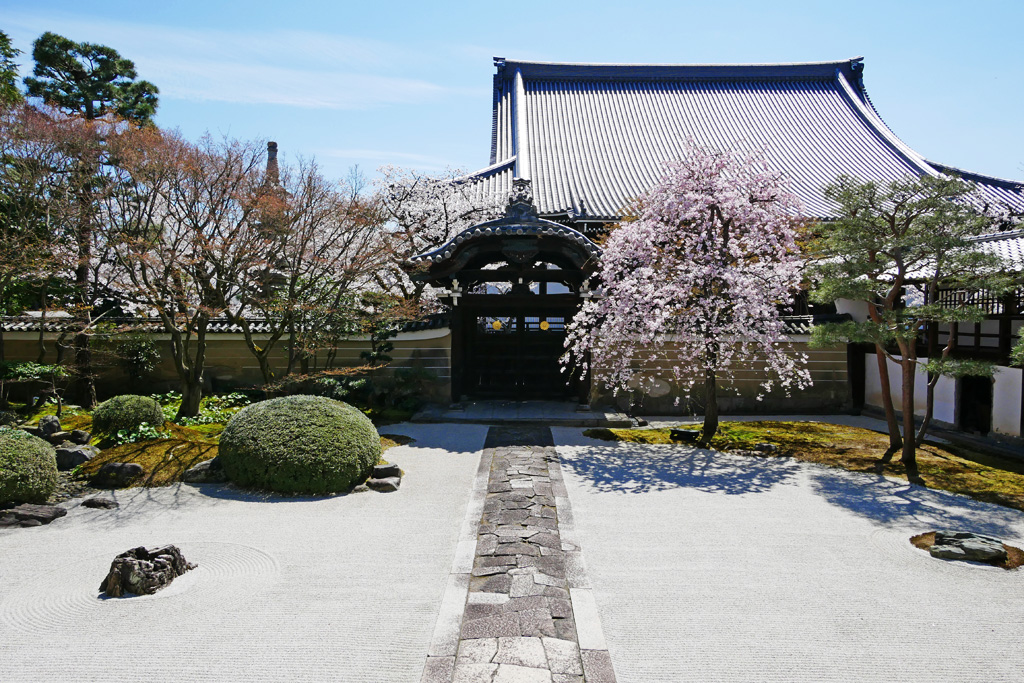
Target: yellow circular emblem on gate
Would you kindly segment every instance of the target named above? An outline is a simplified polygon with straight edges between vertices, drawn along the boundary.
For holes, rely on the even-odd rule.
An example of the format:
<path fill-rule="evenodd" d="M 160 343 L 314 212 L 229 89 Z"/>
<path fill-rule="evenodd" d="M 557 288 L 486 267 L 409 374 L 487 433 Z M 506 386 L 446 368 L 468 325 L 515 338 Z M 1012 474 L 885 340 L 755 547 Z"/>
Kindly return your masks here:
<path fill-rule="evenodd" d="M 546 320 L 540 322 L 540 329 L 545 331 L 549 329 L 550 327 L 550 323 Z"/>
<path fill-rule="evenodd" d="M 499 320 L 495 320 L 492 324 L 492 328 L 495 330 L 499 330 L 502 328 L 502 324 Z"/>

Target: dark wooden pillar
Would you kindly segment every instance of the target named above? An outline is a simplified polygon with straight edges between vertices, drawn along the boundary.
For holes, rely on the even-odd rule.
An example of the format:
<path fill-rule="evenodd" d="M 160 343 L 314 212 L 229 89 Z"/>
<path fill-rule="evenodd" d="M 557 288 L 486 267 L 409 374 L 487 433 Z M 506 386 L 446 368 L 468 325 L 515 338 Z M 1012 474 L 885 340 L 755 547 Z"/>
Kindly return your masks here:
<path fill-rule="evenodd" d="M 865 402 L 866 368 L 865 357 L 866 353 L 865 344 L 847 344 L 847 363 L 848 381 L 851 392 L 851 414 L 859 415 L 863 409 Z"/>

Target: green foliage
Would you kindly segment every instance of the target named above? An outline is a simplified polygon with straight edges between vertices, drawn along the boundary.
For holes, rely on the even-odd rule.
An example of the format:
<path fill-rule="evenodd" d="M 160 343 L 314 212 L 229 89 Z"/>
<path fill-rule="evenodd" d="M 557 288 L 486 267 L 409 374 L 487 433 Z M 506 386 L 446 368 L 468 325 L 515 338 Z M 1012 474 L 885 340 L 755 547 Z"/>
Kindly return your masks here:
<path fill-rule="evenodd" d="M 165 419 L 165 421 L 172 421 L 177 414 L 179 408 L 181 403 L 182 397 L 180 393 L 175 391 L 171 391 L 164 394 L 151 394 L 150 397 L 160 405 Z"/>
<path fill-rule="evenodd" d="M 251 403 L 251 399 L 247 395 L 240 392 L 234 392 L 226 394 L 215 394 L 203 397 L 200 407 L 199 415 L 195 417 L 184 417 L 174 420 L 180 406 L 182 397 L 180 393 L 173 391 L 163 394 L 151 394 L 151 398 L 159 403 L 167 421 L 174 421 L 178 424 L 186 426 L 212 425 L 225 423 L 241 408 Z"/>
<path fill-rule="evenodd" d="M 913 177 L 882 184 L 842 176 L 824 189 L 826 196 L 840 206 L 839 218 L 816 225 L 817 236 L 809 246 L 814 259 L 809 272 L 814 283 L 811 298 L 822 303 L 843 299 L 867 302 L 871 314 L 866 322 L 832 323 L 817 327 L 812 334 L 812 345 L 828 345 L 845 342 L 912 345 L 929 323 L 976 322 L 985 319 L 985 311 L 972 303 L 976 297 L 962 296 L 960 306 L 943 306 L 934 302 L 940 289 L 956 288 L 968 293 L 981 292 L 997 294 L 1011 286 L 998 257 L 982 252 L 974 238 L 992 228 L 993 219 L 975 208 L 972 185 L 954 177 Z"/>
<path fill-rule="evenodd" d="M 79 43 L 51 32 L 46 32 L 35 41 L 33 48 L 34 67 L 33 76 L 24 79 L 29 96 L 42 98 L 46 104 L 92 119 L 102 117 L 110 113 L 139 124 L 150 124 L 158 103 L 158 88 L 150 82 L 136 80 L 137 74 L 133 62 L 120 56 L 117 51 L 109 47 L 88 43 Z"/>
<path fill-rule="evenodd" d="M 66 368 L 60 365 L 49 365 L 32 362 L 12 361 L 0 361 L 0 380 L 8 382 L 49 381 L 53 378 L 63 378 L 69 376 Z"/>
<path fill-rule="evenodd" d="M 0 105 L 10 105 L 22 102 L 24 97 L 17 85 L 18 75 L 18 66 L 14 61 L 21 51 L 13 47 L 9 36 L 4 32 L 0 30 Z"/>
<path fill-rule="evenodd" d="M 191 426 L 227 423 L 233 415 L 251 402 L 247 395 L 237 392 L 224 395 L 212 395 L 203 398 L 198 417 L 184 417 L 176 421 L 179 425 Z"/>
<path fill-rule="evenodd" d="M 953 358 L 934 358 L 925 363 L 925 368 L 928 373 L 941 375 L 954 378 L 960 378 L 968 376 L 987 377 L 992 378 L 997 367 L 995 363 L 978 360 Z"/>
<path fill-rule="evenodd" d="M 161 356 L 158 346 L 149 335 L 138 333 L 132 333 L 115 340 L 114 351 L 118 363 L 133 382 L 138 382 L 148 375 L 154 372 Z"/>
<path fill-rule="evenodd" d="M 1012 365 L 1019 367 L 1024 366 L 1024 337 L 1022 337 L 1011 351 L 1011 356 L 1010 360 Z"/>
<path fill-rule="evenodd" d="M 416 411 L 423 405 L 432 387 L 438 380 L 436 374 L 423 368 L 414 367 L 396 369 L 384 395 L 384 405 L 406 411 Z"/>
<path fill-rule="evenodd" d="M 256 403 L 244 408 L 231 419 L 220 438 L 219 457 L 229 478 L 239 485 L 290 493 L 329 493 L 349 490 L 366 479 L 379 459 L 381 451 L 379 436 L 369 419 L 350 405 L 322 397 L 299 395 L 278 398 Z"/>
<path fill-rule="evenodd" d="M 0 503 L 8 502 L 21 503 L 45 503 L 56 487 L 57 475 L 55 449 L 48 443 L 19 429 L 0 428 Z"/>
<path fill-rule="evenodd" d="M 114 435 L 123 430 L 130 432 L 137 431 L 142 424 L 162 425 L 164 421 L 164 414 L 159 403 L 150 397 L 127 394 L 114 397 L 98 405 L 93 412 L 93 429 L 97 434 Z"/>
<path fill-rule="evenodd" d="M 141 441 L 168 438 L 168 434 L 158 429 L 158 427 L 147 422 L 143 422 L 133 429 L 119 429 L 112 439 L 115 445 L 122 445 L 128 443 L 135 443 Z"/>

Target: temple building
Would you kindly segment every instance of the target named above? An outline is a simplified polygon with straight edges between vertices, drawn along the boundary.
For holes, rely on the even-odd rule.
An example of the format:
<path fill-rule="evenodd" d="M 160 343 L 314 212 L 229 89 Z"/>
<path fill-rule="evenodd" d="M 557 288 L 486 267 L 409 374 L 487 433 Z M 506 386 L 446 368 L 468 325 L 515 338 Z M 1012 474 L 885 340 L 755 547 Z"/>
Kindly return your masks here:
<path fill-rule="evenodd" d="M 565 325 L 583 299 L 590 295 L 600 250 L 595 241 L 608 224 L 621 220 L 625 206 L 659 180 L 664 162 L 679 158 L 688 139 L 712 148 L 743 148 L 760 151 L 770 166 L 787 174 L 809 217 L 828 221 L 837 208 L 824 197 L 822 188 L 842 174 L 886 183 L 910 175 L 958 174 L 976 185 L 985 201 L 1024 213 L 1024 189 L 1020 183 L 971 173 L 926 159 L 902 142 L 885 124 L 865 91 L 863 58 L 832 62 L 762 65 L 618 65 L 527 62 L 495 58 L 490 165 L 465 178 L 481 193 L 511 196 L 506 217 L 465 230 L 440 248 L 414 258 L 414 275 L 431 283 L 451 307 L 450 370 L 451 398 L 578 398 L 582 403 L 607 397 L 600 388 L 558 371 Z M 989 302 L 990 321 L 958 330 L 958 351 L 1000 362 L 995 381 L 942 380 L 938 389 L 937 421 L 1014 436 L 1022 434 L 1022 371 L 1008 367 L 1008 354 L 1024 320 L 1024 301 L 1019 294 Z M 865 348 L 808 349 L 807 342 L 815 311 L 804 307 L 789 318 L 789 341 L 808 356 L 814 387 L 791 398 L 775 397 L 760 405 L 752 401 L 759 376 L 754 370 L 743 380 L 751 389 L 723 402 L 724 411 L 845 411 L 881 405 L 877 374 Z M 669 382 L 660 379 L 639 402 L 646 412 L 671 412 L 676 392 Z M 986 248 L 1011 256 L 1020 266 L 1024 240 L 1019 232 L 1007 231 L 986 237 Z M 863 313 L 839 301 L 838 309 L 818 313 L 858 317 Z M 898 373 L 893 373 L 893 391 L 899 392 Z"/>

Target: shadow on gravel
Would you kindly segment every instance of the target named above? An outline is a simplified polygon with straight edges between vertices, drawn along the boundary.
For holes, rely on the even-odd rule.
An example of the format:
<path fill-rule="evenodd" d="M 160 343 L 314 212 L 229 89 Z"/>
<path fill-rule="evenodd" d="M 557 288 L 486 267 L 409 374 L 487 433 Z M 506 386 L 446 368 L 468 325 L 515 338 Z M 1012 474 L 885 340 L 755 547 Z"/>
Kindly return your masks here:
<path fill-rule="evenodd" d="M 1017 536 L 1016 529 L 1024 519 L 1024 513 L 1017 510 L 975 500 L 948 492 L 928 489 L 902 481 L 895 481 L 876 475 L 847 472 L 825 468 L 813 468 L 810 478 L 812 489 L 831 504 L 842 507 L 883 527 L 918 523 L 929 529 L 951 528 L 996 536 Z"/>
<path fill-rule="evenodd" d="M 589 480 L 599 492 L 642 493 L 680 488 L 687 488 L 730 495 L 764 492 L 791 479 L 800 468 L 796 463 L 780 458 L 755 458 L 729 455 L 706 450 L 676 446 L 635 445 L 622 443 L 614 446 L 590 445 L 561 451 L 563 467 L 571 468 L 575 473 Z"/>

